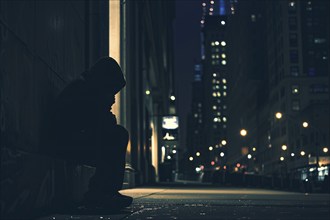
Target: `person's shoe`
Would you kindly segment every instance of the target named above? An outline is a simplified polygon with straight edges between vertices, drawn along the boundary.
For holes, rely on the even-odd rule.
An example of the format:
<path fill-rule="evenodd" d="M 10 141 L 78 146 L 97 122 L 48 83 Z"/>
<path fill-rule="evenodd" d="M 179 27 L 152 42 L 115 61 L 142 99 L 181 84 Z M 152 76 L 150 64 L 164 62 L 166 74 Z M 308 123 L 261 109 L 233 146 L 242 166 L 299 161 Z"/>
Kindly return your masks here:
<path fill-rule="evenodd" d="M 133 198 L 128 196 L 123 195 L 118 192 L 114 194 L 98 194 L 87 192 L 84 197 L 83 201 L 83 205 L 87 208 L 90 209 L 112 209 L 116 210 L 124 208 L 129 206 L 132 204 Z"/>

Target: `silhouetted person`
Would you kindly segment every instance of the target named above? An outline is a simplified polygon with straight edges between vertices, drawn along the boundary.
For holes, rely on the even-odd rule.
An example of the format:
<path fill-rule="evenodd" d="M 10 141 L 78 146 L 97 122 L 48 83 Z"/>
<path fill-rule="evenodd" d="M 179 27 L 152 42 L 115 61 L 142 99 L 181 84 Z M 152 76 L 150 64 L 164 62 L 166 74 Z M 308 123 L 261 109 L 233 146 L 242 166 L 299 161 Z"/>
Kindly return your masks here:
<path fill-rule="evenodd" d="M 118 192 L 122 187 L 125 168 L 125 157 L 129 136 L 127 130 L 121 126 L 117 124 L 116 117 L 111 111 L 111 107 L 115 102 L 115 94 L 119 92 L 126 84 L 123 74 L 119 66 L 115 60 L 109 57 L 103 57 L 91 67 L 89 71 L 84 72 L 81 77 L 68 85 L 59 96 L 54 107 L 54 120 L 52 128 L 54 146 L 55 148 L 54 153 L 65 158 L 78 160 L 79 162 L 96 167 L 96 171 L 89 182 L 89 190 L 84 194 L 83 204 L 90 207 L 121 208 L 129 206 L 132 202 L 132 198 L 127 196 L 122 195 Z"/>

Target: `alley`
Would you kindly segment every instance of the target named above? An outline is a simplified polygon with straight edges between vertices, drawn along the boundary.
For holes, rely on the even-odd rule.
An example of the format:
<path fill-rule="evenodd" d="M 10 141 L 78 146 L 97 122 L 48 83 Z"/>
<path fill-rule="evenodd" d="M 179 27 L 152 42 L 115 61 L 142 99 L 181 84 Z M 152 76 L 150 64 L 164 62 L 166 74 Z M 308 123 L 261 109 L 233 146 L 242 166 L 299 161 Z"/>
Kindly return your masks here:
<path fill-rule="evenodd" d="M 72 213 L 61 213 L 37 219 L 39 220 L 62 220 L 77 219 L 81 220 L 114 219 L 199 219 L 296 219 L 329 219 L 330 213 L 330 194 L 308 194 L 259 189 L 233 188 L 217 188 L 206 186 L 208 187 L 160 187 L 138 188 L 122 190 L 122 194 L 133 196 L 134 200 L 133 205 L 129 208 L 116 213 L 109 212 L 97 213 L 86 213 L 82 214 Z"/>

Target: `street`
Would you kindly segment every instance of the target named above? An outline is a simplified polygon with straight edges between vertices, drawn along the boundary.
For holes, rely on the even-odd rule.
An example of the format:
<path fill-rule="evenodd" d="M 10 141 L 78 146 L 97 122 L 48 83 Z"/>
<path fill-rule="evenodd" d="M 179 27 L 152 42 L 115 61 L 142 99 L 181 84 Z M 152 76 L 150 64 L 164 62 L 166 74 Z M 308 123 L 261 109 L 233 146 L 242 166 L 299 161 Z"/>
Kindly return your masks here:
<path fill-rule="evenodd" d="M 134 197 L 134 201 L 131 207 L 116 213 L 109 212 L 97 213 L 62 213 L 40 218 L 37 220 L 59 220 L 74 219 L 85 220 L 108 219 L 185 219 L 189 220 L 194 219 L 270 219 L 278 220 L 290 219 L 329 219 L 330 215 L 330 194 L 310 194 L 279 191 L 262 189 L 242 188 L 217 188 L 209 186 L 190 186 L 188 187 L 156 187 L 138 188 L 122 190 L 120 193 Z"/>

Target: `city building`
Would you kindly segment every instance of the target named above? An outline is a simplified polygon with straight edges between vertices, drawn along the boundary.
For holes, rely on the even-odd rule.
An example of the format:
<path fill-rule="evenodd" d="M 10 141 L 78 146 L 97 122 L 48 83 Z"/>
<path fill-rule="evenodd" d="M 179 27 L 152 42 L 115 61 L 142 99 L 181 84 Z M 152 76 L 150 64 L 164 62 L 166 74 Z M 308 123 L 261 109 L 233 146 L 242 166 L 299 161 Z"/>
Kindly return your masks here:
<path fill-rule="evenodd" d="M 229 158 L 228 163 L 234 171 L 248 172 L 285 178 L 289 175 L 298 180 L 303 180 L 311 176 L 317 180 L 322 180 L 329 172 L 329 88 L 329 15 L 325 12 L 329 11 L 329 1 L 305 1 L 248 1 L 238 1 L 235 6 L 235 14 L 228 19 L 229 57 L 230 61 L 237 60 L 228 66 L 230 73 L 229 84 L 231 89 L 228 98 L 230 119 L 228 140 Z M 244 128 L 244 132 L 239 134 Z"/>

